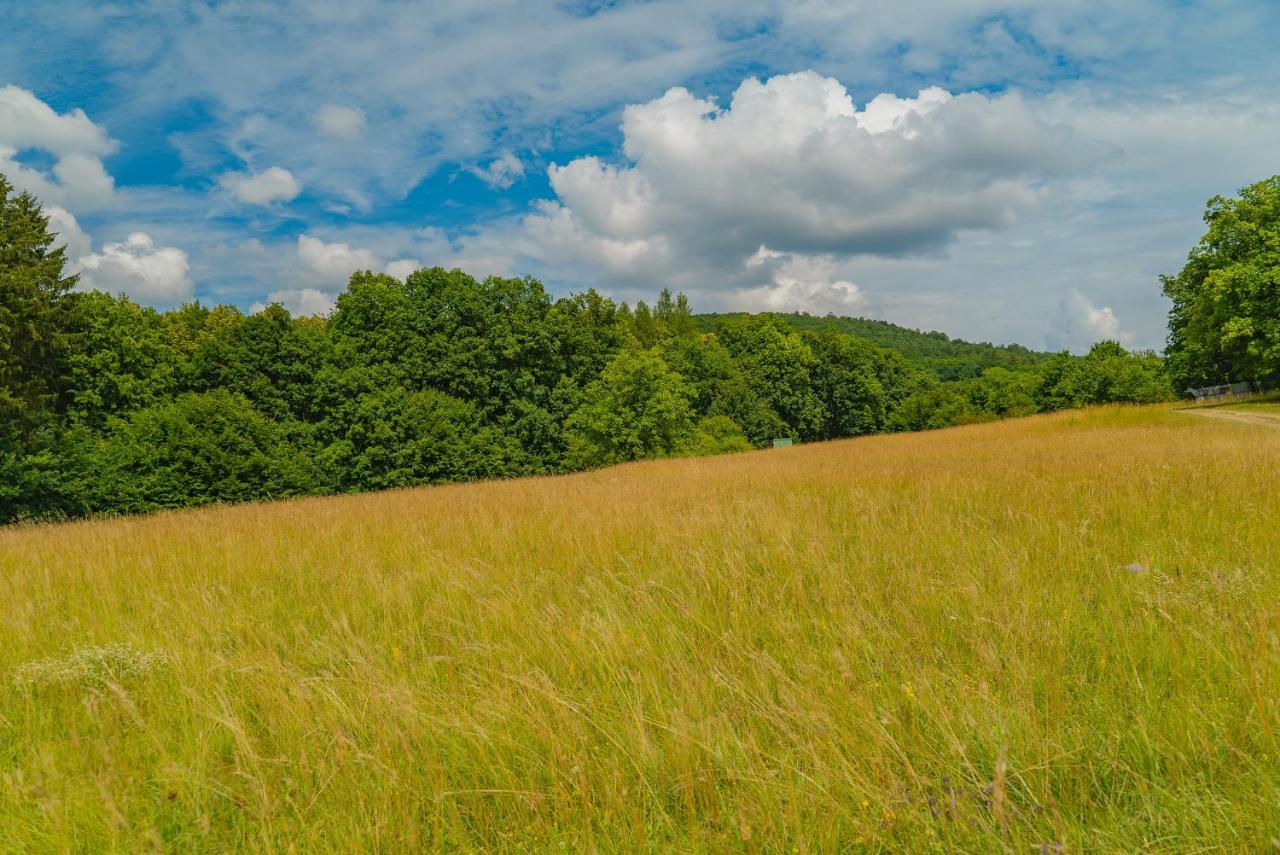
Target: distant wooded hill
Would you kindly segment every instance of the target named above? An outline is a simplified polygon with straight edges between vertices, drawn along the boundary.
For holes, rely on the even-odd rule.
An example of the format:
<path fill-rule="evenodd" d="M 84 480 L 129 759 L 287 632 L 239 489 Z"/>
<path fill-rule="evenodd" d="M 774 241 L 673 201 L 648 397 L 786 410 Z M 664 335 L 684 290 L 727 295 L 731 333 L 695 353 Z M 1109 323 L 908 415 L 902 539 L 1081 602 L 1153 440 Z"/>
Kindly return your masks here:
<path fill-rule="evenodd" d="M 933 372 L 939 380 L 947 381 L 977 378 L 988 368 L 998 367 L 1014 370 L 1026 370 L 1040 365 L 1052 357 L 1052 353 L 1032 350 L 1017 344 L 997 345 L 986 342 L 971 342 L 951 337 L 940 331 L 924 332 L 880 320 L 829 315 L 819 316 L 795 312 L 791 313 L 756 313 L 780 320 L 798 331 L 832 330 L 856 336 L 898 353 Z M 747 313 L 700 313 L 693 316 L 700 331 L 713 333 L 719 320 L 748 317 Z"/>

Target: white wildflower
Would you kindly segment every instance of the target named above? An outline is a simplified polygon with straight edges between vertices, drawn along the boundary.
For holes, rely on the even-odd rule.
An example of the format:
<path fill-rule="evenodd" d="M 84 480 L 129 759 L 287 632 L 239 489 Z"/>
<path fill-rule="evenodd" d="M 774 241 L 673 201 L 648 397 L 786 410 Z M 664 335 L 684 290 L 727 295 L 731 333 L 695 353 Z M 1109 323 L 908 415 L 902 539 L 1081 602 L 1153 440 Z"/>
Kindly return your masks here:
<path fill-rule="evenodd" d="M 107 682 L 119 683 L 146 676 L 164 669 L 169 662 L 163 652 L 142 649 L 127 643 L 115 643 L 106 645 L 81 648 L 66 656 L 30 661 L 14 668 L 13 679 L 20 684 L 43 686 L 77 684 L 101 684 Z"/>

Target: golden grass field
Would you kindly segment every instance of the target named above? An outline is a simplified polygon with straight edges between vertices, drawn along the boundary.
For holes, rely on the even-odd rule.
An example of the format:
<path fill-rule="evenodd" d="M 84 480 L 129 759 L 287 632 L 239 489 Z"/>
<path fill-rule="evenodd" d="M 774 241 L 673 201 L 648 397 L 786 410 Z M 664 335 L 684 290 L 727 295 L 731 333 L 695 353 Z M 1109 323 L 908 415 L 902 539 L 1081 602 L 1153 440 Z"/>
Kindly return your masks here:
<path fill-rule="evenodd" d="M 1246 852 L 1280 846 L 1280 428 L 1152 408 L 1112 408 L 714 458 L 640 463 L 579 475 L 299 501 L 0 531 L 0 849 L 7 852 L 698 851 Z"/>

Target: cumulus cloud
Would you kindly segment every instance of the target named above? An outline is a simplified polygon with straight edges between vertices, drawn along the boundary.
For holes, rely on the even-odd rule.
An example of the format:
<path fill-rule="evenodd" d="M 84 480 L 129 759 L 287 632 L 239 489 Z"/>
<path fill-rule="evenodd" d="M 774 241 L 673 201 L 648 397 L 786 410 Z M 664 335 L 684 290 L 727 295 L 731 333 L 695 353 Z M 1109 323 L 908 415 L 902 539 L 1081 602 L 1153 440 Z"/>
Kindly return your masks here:
<path fill-rule="evenodd" d="M 402 280 L 415 271 L 422 268 L 423 264 L 419 260 L 410 258 L 411 259 L 401 259 L 388 263 L 385 268 L 385 272 L 394 277 Z"/>
<path fill-rule="evenodd" d="M 317 129 L 324 135 L 347 141 L 358 141 L 363 134 L 365 126 L 365 116 L 362 110 L 351 106 L 332 104 L 325 104 L 318 110 L 313 118 Z"/>
<path fill-rule="evenodd" d="M 373 270 L 381 268 L 383 264 L 371 251 L 361 248 L 354 248 L 345 242 L 328 243 L 309 235 L 300 235 L 297 241 L 297 256 L 303 268 L 329 284 L 343 285 L 352 273 L 361 270 Z"/>
<path fill-rule="evenodd" d="M 186 252 L 175 247 L 159 247 L 147 233 L 134 232 L 123 242 L 104 244 L 101 252 L 84 255 L 71 265 L 72 271 L 81 273 L 80 288 L 122 293 L 142 303 L 159 307 L 172 307 L 192 298 L 195 286 L 189 276 L 189 262 Z"/>
<path fill-rule="evenodd" d="M 117 144 L 79 108 L 59 114 L 31 92 L 15 86 L 0 87 L 0 169 L 18 189 L 30 191 L 47 203 L 76 208 L 101 207 L 111 200 L 115 183 L 102 164 L 102 158 L 116 151 Z M 26 165 L 18 160 L 19 155 L 30 151 L 42 151 L 53 157 L 52 167 L 46 170 Z"/>
<path fill-rule="evenodd" d="M 269 205 L 277 202 L 293 200 L 301 191 L 301 185 L 288 170 L 277 166 L 273 166 L 259 173 L 240 172 L 226 173 L 219 178 L 219 184 L 243 202 L 256 205 Z"/>
<path fill-rule="evenodd" d="M 91 248 L 91 237 L 83 231 L 74 215 L 66 209 L 56 205 L 44 205 L 44 212 L 49 222 L 49 231 L 57 235 L 53 246 L 63 246 L 66 250 L 66 257 L 73 262 L 88 254 Z"/>
<path fill-rule="evenodd" d="M 1123 344 L 1130 344 L 1132 337 L 1130 333 L 1121 329 L 1120 322 L 1114 311 L 1108 306 L 1098 307 L 1079 291 L 1073 288 L 1062 300 L 1058 315 L 1046 340 L 1046 345 L 1052 350 L 1062 350 L 1083 351 L 1095 343 L 1105 340 L 1117 341 Z"/>
<path fill-rule="evenodd" d="M 769 269 L 770 284 L 740 290 L 731 296 L 729 305 L 738 310 L 787 312 L 802 311 L 814 314 L 856 315 L 862 313 L 868 302 L 866 295 L 856 283 L 841 277 L 837 271 L 837 265 L 831 258 L 790 256 L 763 248 L 747 262 L 749 267 Z"/>
<path fill-rule="evenodd" d="M 334 308 L 337 299 L 334 293 L 311 288 L 277 290 L 269 294 L 264 303 L 255 303 L 250 310 L 255 313 L 261 311 L 270 304 L 279 303 L 296 316 L 327 316 Z"/>
<path fill-rule="evenodd" d="M 327 243 L 309 234 L 301 234 L 298 238 L 297 250 L 301 276 L 309 283 L 315 283 L 310 287 L 297 289 L 298 293 L 308 291 L 339 292 L 357 270 L 374 270 L 389 274 L 401 279 L 423 266 L 415 259 L 397 259 L 389 262 L 382 259 L 373 251 L 363 247 L 354 247 L 343 241 Z"/>
<path fill-rule="evenodd" d="M 894 259 L 936 255 L 964 232 L 1003 230 L 1037 212 L 1059 184 L 1090 173 L 1115 153 L 1109 146 L 1078 138 L 1067 124 L 1044 122 L 1019 94 L 950 93 L 933 86 L 910 98 L 884 93 L 858 109 L 840 81 L 811 72 L 742 81 L 725 108 L 677 87 L 653 101 L 626 107 L 622 121 L 624 164 L 612 164 L 590 155 L 548 169 L 556 199 L 544 201 L 520 226 L 519 233 L 489 240 L 513 253 L 526 252 L 544 269 L 575 262 L 604 274 L 607 285 L 634 289 L 657 278 L 690 291 L 715 288 L 740 305 L 848 312 L 865 303 L 863 289 L 835 271 L 840 261 L 867 255 Z M 474 249 L 485 241 L 479 234 L 464 242 Z"/>
<path fill-rule="evenodd" d="M 194 16 L 180 4 L 151 4 L 124 27 L 113 5 L 52 0 L 37 4 L 8 4 L 6 22 L 15 49 L 0 53 L 0 79 L 57 79 L 71 54 L 123 93 L 115 101 L 160 117 L 197 100 L 214 118 L 177 134 L 189 167 L 221 163 L 231 136 L 254 150 L 264 163 L 287 162 L 308 179 L 308 189 L 375 204 L 404 194 L 441 163 L 471 163 L 499 150 L 536 147 L 549 126 L 590 146 L 601 141 L 599 115 L 683 80 L 721 80 L 731 68 L 793 69 L 802 60 L 821 64 L 822 71 L 872 92 L 900 88 L 904 81 L 929 80 L 953 89 L 999 89 L 1014 81 L 1032 91 L 1047 91 L 1063 80 L 1084 78 L 1099 89 L 1119 84 L 1147 99 L 1159 88 L 1202 87 L 1212 101 L 1250 82 L 1262 92 L 1276 75 L 1276 4 L 1263 2 L 1180 2 L 1172 15 L 1169 0 L 1038 2 L 1031 0 L 797 0 L 654 0 L 644 3 L 531 3 L 514 0 L 438 0 L 426 7 L 387 0 L 207 4 Z M 333 144 L 358 130 L 356 103 L 378 121 L 378 134 L 364 133 L 361 157 L 352 160 L 350 146 Z"/>
<path fill-rule="evenodd" d="M 92 252 L 92 237 L 83 230 L 75 216 L 69 210 L 57 205 L 44 205 L 44 212 L 49 222 L 49 230 L 57 235 L 53 245 L 65 247 L 68 273 L 80 274 L 79 290 L 99 290 L 114 294 L 124 294 L 141 303 L 162 308 L 175 306 L 191 299 L 194 294 L 194 284 L 189 275 L 190 265 L 188 255 L 177 247 L 158 247 L 151 236 L 144 232 L 133 232 L 125 241 L 105 244 L 100 252 Z"/>
<path fill-rule="evenodd" d="M 518 180 L 523 179 L 525 172 L 522 161 L 510 151 L 504 151 L 484 168 L 471 168 L 469 171 L 491 187 L 499 189 L 505 189 L 510 187 Z"/>
<path fill-rule="evenodd" d="M 384 272 L 401 279 L 422 266 L 416 258 L 400 258 L 387 262 L 371 249 L 353 246 L 347 242 L 327 242 L 311 235 L 300 235 L 296 246 L 298 269 L 291 275 L 300 282 L 299 287 L 277 291 L 268 296 L 267 302 L 280 302 L 296 314 L 324 314 L 331 310 L 338 294 L 345 286 L 353 273 L 364 270 Z"/>
<path fill-rule="evenodd" d="M 13 85 L 0 87 L 0 130 L 6 144 L 18 149 L 42 149 L 58 155 L 77 153 L 104 155 L 112 153 L 116 147 L 102 128 L 89 119 L 83 111 L 77 108 L 62 114 L 56 112 L 31 92 Z"/>
<path fill-rule="evenodd" d="M 551 169 L 551 184 L 584 229 L 604 237 L 691 236 L 698 245 L 751 255 L 762 244 L 780 252 L 903 255 L 944 246 L 961 230 L 1000 228 L 1036 206 L 1044 179 L 1087 171 L 1106 152 L 1074 137 L 1068 127 L 1039 121 L 1016 92 L 994 97 L 972 92 L 956 96 L 931 88 L 913 99 L 881 95 L 859 112 L 841 83 L 808 71 L 760 81 L 744 80 L 726 109 L 677 87 L 655 101 L 626 108 L 623 121 L 624 151 L 634 165 L 614 170 L 588 157 Z"/>

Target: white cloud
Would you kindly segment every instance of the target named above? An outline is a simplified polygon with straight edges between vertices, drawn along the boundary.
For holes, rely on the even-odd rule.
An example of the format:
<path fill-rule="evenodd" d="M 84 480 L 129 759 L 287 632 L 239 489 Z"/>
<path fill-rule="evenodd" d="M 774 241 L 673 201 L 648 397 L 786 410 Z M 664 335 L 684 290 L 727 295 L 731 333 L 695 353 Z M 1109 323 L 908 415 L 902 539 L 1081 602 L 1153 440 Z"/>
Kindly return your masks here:
<path fill-rule="evenodd" d="M 75 217 L 66 209 L 56 205 L 44 205 L 44 212 L 49 221 L 49 230 L 57 235 L 54 246 L 65 246 L 67 259 L 73 263 L 90 252 L 91 246 L 91 239 L 80 227 Z"/>
<path fill-rule="evenodd" d="M 504 151 L 484 168 L 472 168 L 468 170 L 491 187 L 502 189 L 510 188 L 517 180 L 523 179 L 525 172 L 523 162 L 510 151 Z"/>
<path fill-rule="evenodd" d="M 301 191 L 301 185 L 288 170 L 277 166 L 273 166 L 259 173 L 226 173 L 219 178 L 219 183 L 244 203 L 258 205 L 269 205 L 276 202 L 293 200 Z"/>
<path fill-rule="evenodd" d="M 297 256 L 304 270 L 318 277 L 329 286 L 342 287 L 353 273 L 360 270 L 377 270 L 384 264 L 368 249 L 354 248 L 344 242 L 327 243 L 309 235 L 300 235 L 297 241 Z"/>
<path fill-rule="evenodd" d="M 442 163 L 485 161 L 503 149 L 533 149 L 551 126 L 574 147 L 601 141 L 617 104 L 646 99 L 677 81 L 723 78 L 724 70 L 745 65 L 786 70 L 810 64 L 866 93 L 897 90 L 923 81 L 956 91 L 977 88 L 992 91 L 1015 83 L 1036 94 L 1074 77 L 1150 96 L 1156 90 L 1201 86 L 1212 98 L 1237 89 L 1242 77 L 1262 87 L 1276 78 L 1276 3 L 1210 2 L 1170 5 L 1169 0 L 1062 0 L 1052 3 L 1023 0 L 801 0 L 654 0 L 644 3 L 530 3 L 519 0 L 437 0 L 428 8 L 383 0 L 214 4 L 191 16 L 178 4 L 151 4 L 146 15 L 121 17 L 113 5 L 51 0 L 8 10 L 14 50 L 0 53 L 0 79 L 53 74 L 72 53 L 109 67 L 111 85 L 124 88 L 121 113 L 165 112 L 198 100 L 214 119 L 174 135 L 192 172 L 211 169 L 240 144 L 267 162 L 287 162 L 315 191 L 340 197 L 362 210 L 407 192 Z M 359 158 L 351 155 L 366 110 L 379 132 L 364 134 Z M 54 31 L 42 25 L 52 15 L 60 24 Z"/>
<path fill-rule="evenodd" d="M 919 131 L 912 126 L 912 118 L 929 114 L 952 99 L 951 94 L 942 88 L 935 86 L 920 91 L 916 99 L 902 98 L 890 93 L 882 93 L 871 100 L 857 117 L 859 126 L 874 134 L 899 130 L 906 138 L 913 139 L 919 136 Z"/>
<path fill-rule="evenodd" d="M 261 311 L 271 303 L 280 303 L 295 316 L 321 316 L 329 314 L 334 308 L 336 301 L 336 294 L 313 288 L 302 288 L 298 289 L 286 289 L 275 291 L 268 295 L 265 303 L 255 303 L 250 310 L 255 313 Z"/>
<path fill-rule="evenodd" d="M 362 247 L 355 247 L 347 242 L 327 242 L 311 235 L 300 235 L 297 241 L 296 249 L 299 269 L 293 276 L 301 283 L 298 288 L 275 292 L 288 297 L 278 299 L 273 294 L 268 302 L 283 302 L 294 311 L 293 306 L 316 307 L 323 298 L 330 306 L 336 298 L 336 294 L 344 288 L 353 273 L 364 270 L 379 271 L 401 279 L 423 266 L 416 258 L 400 258 L 387 262 L 372 250 Z M 307 314 L 320 313 L 308 310 Z"/>
<path fill-rule="evenodd" d="M 545 201 L 517 226 L 503 225 L 462 239 L 462 254 L 505 255 L 508 268 L 526 268 L 630 292 L 660 281 L 720 304 L 850 312 L 867 305 L 867 294 L 839 266 L 857 257 L 905 258 L 936 255 L 964 233 L 1002 230 L 1036 214 L 1067 181 L 1088 175 L 1115 154 L 1111 147 L 1078 138 L 1066 124 L 1044 122 L 1020 95 L 951 94 L 935 86 L 912 98 L 881 94 L 860 111 L 840 82 L 809 71 L 742 83 L 725 109 L 676 87 L 654 101 L 626 107 L 622 119 L 624 165 L 586 156 L 548 170 L 557 199 Z"/>
<path fill-rule="evenodd" d="M 385 268 L 386 273 L 398 279 L 402 280 L 412 273 L 423 267 L 422 263 L 416 259 L 400 259 L 387 264 Z"/>
<path fill-rule="evenodd" d="M 333 104 L 325 104 L 315 113 L 314 120 L 317 129 L 324 135 L 347 141 L 358 141 L 363 134 L 365 126 L 365 115 L 360 109 L 349 106 Z"/>
<path fill-rule="evenodd" d="M 0 137 L 6 145 L 18 150 L 39 149 L 61 156 L 72 154 L 86 154 L 104 156 L 115 151 L 116 143 L 79 108 L 60 115 L 28 90 L 10 85 L 0 87 Z"/>
<path fill-rule="evenodd" d="M 91 253 L 80 258 L 71 265 L 72 270 L 81 274 L 80 288 L 122 293 L 142 303 L 159 307 L 172 307 L 192 298 L 195 286 L 189 276 L 189 262 L 186 252 L 174 247 L 158 247 L 147 233 L 134 232 L 124 242 L 104 244 L 101 253 Z"/>
<path fill-rule="evenodd" d="M 1072 288 L 1062 300 L 1058 315 L 1046 340 L 1047 347 L 1052 350 L 1065 349 L 1080 352 L 1100 341 L 1107 340 L 1130 344 L 1132 338 L 1131 334 L 1121 329 L 1120 322 L 1114 311 L 1108 306 L 1098 307 L 1079 291 Z"/>
<path fill-rule="evenodd" d="M 62 206 L 46 204 L 44 210 L 49 222 L 49 230 L 58 236 L 53 245 L 66 247 L 66 272 L 80 274 L 78 290 L 99 290 L 114 294 L 124 294 L 141 303 L 162 308 L 175 306 L 194 297 L 194 284 L 190 276 L 190 261 L 185 251 L 175 247 L 158 247 L 150 235 L 143 232 L 132 232 L 124 242 L 105 243 L 100 252 L 92 252 L 92 237 L 84 231 L 73 214 Z"/>
<path fill-rule="evenodd" d="M 30 191 L 46 203 L 85 209 L 103 206 L 111 200 L 115 183 L 105 169 L 101 158 L 116 151 L 117 144 L 79 108 L 59 114 L 28 90 L 9 85 L 0 88 L 0 169 L 19 190 Z M 54 161 L 49 171 L 22 164 L 17 158 L 26 151 L 42 151 L 52 155 Z"/>
<path fill-rule="evenodd" d="M 649 103 L 627 107 L 623 118 L 624 150 L 635 165 L 616 172 L 602 171 L 588 158 L 551 171 L 552 186 L 586 229 L 611 237 L 658 232 L 703 246 L 749 255 L 762 244 L 783 252 L 828 252 L 895 256 L 938 248 L 964 229 L 991 229 L 1008 225 L 1039 204 L 1045 179 L 1088 171 L 1109 153 L 1103 147 L 1075 138 L 1068 127 L 1040 121 L 1016 92 L 993 97 L 971 92 L 954 97 L 932 88 L 915 100 L 881 96 L 859 113 L 840 82 L 809 72 L 742 82 L 726 110 L 677 88 Z"/>
<path fill-rule="evenodd" d="M 819 257 L 789 256 L 762 247 L 746 264 L 771 271 L 771 282 L 766 285 L 740 290 L 729 296 L 729 305 L 738 310 L 783 312 L 802 311 L 814 314 L 859 315 L 867 308 L 867 297 L 856 283 L 839 277 L 836 263 L 830 258 Z"/>

